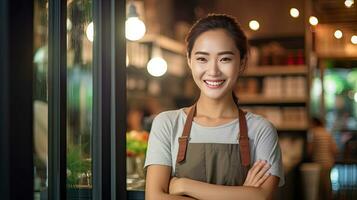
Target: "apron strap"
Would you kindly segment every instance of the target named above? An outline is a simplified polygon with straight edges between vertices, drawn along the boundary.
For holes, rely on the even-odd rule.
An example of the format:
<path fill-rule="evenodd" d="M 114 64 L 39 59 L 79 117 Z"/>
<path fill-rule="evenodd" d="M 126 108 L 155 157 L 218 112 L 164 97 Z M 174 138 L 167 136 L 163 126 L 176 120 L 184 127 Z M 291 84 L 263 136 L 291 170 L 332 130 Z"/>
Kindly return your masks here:
<path fill-rule="evenodd" d="M 238 140 L 239 140 L 239 145 L 242 164 L 243 166 L 248 167 L 249 167 L 250 163 L 250 153 L 249 142 L 246 119 L 245 116 L 245 112 L 244 112 L 240 109 L 238 109 L 239 113 L 239 132 L 240 132 Z M 180 163 L 184 161 L 185 160 L 188 143 L 189 138 L 191 130 L 193 119 L 194 116 L 196 112 L 196 104 L 194 104 L 190 109 L 184 127 L 183 131 L 182 136 L 178 138 L 179 146 L 177 158 L 176 163 Z"/>
<path fill-rule="evenodd" d="M 190 135 L 193 119 L 194 116 L 196 111 L 196 104 L 195 104 L 192 106 L 191 107 L 186 120 L 183 131 L 182 136 L 178 138 L 179 144 L 178 154 L 177 159 L 177 163 L 179 163 L 185 160 L 186 153 L 188 142 L 189 137 Z"/>
<path fill-rule="evenodd" d="M 245 114 L 247 114 L 240 109 L 238 109 L 239 111 L 239 127 L 240 131 L 239 138 L 238 137 L 239 143 L 240 153 L 241 157 L 242 165 L 246 167 L 249 167 L 250 163 L 250 153 L 249 140 L 247 128 L 247 124 Z"/>

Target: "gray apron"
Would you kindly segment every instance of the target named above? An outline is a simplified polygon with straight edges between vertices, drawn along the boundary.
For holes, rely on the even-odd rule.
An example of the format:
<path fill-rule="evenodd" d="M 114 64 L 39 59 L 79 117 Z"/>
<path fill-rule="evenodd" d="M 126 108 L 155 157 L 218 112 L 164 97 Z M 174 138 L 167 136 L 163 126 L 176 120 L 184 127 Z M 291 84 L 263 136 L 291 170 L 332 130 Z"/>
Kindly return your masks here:
<path fill-rule="evenodd" d="M 187 178 L 203 182 L 214 184 L 232 186 L 239 186 L 243 185 L 250 167 L 250 156 L 249 141 L 247 131 L 247 126 L 245 114 L 242 110 L 238 108 L 239 112 L 239 139 L 239 144 L 229 144 L 207 143 L 189 143 L 190 133 L 193 119 L 196 112 L 196 103 L 191 107 L 187 117 L 182 135 L 179 139 L 179 147 L 176 164 L 175 176 L 181 178 Z"/>

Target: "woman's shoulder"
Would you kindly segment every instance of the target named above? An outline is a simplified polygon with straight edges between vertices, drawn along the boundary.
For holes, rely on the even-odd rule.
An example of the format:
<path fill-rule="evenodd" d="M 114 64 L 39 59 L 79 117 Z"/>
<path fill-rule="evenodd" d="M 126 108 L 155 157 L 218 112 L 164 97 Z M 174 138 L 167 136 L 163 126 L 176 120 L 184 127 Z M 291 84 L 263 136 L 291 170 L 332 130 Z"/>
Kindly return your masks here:
<path fill-rule="evenodd" d="M 267 119 L 264 116 L 250 112 L 247 112 L 247 121 L 248 127 L 256 133 L 264 134 L 265 133 L 275 133 L 276 131 L 276 129 L 274 125 Z"/>
<path fill-rule="evenodd" d="M 179 109 L 171 110 L 164 111 L 155 116 L 154 121 L 162 123 L 172 123 L 176 121 L 181 115 L 182 117 L 183 109 L 183 108 Z"/>

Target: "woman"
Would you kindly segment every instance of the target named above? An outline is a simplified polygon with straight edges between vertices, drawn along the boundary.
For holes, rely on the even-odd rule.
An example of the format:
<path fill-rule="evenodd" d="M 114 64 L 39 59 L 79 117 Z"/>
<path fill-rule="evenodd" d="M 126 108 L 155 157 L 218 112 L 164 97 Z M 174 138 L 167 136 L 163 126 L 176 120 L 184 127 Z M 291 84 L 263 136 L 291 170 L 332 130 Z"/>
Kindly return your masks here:
<path fill-rule="evenodd" d="M 281 156 L 276 130 L 268 121 L 257 115 L 243 112 L 238 105 L 238 101 L 233 92 L 238 77 L 244 70 L 247 58 L 248 45 L 246 37 L 233 17 L 225 15 L 211 14 L 195 23 L 186 38 L 187 46 L 187 59 L 194 80 L 200 90 L 200 95 L 196 103 L 192 107 L 160 113 L 154 120 L 151 131 L 145 166 L 147 171 L 146 182 L 146 200 L 166 199 L 270 199 L 276 186 L 284 184 Z"/>

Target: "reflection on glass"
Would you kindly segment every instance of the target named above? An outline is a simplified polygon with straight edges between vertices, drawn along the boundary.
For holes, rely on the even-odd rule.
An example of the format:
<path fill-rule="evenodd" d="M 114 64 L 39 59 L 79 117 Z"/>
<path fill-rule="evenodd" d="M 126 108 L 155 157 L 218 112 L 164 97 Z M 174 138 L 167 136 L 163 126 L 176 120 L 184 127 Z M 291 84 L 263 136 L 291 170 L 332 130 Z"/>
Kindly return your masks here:
<path fill-rule="evenodd" d="M 357 152 L 353 149 L 356 149 L 357 139 L 356 135 L 357 129 L 357 103 L 354 98 L 354 97 L 357 92 L 357 68 L 344 68 L 327 68 L 324 74 L 324 83 L 323 87 L 325 92 L 324 96 L 326 115 L 326 127 L 332 132 L 340 151 L 339 159 L 343 161 L 349 162 L 353 160 L 357 160 Z"/>
<path fill-rule="evenodd" d="M 92 42 L 87 37 L 89 24 L 92 22 L 92 1 L 86 0 L 68 0 L 67 3 L 67 199 L 91 199 L 92 178 L 91 145 L 92 125 L 92 76 Z"/>
<path fill-rule="evenodd" d="M 48 185 L 48 91 L 47 87 L 48 81 L 48 77 L 47 73 L 48 69 L 48 13 L 47 0 L 34 0 L 34 53 L 33 60 L 34 64 L 33 85 L 34 92 L 33 109 L 34 147 L 34 200 L 43 199 L 47 199 L 46 192 Z"/>

